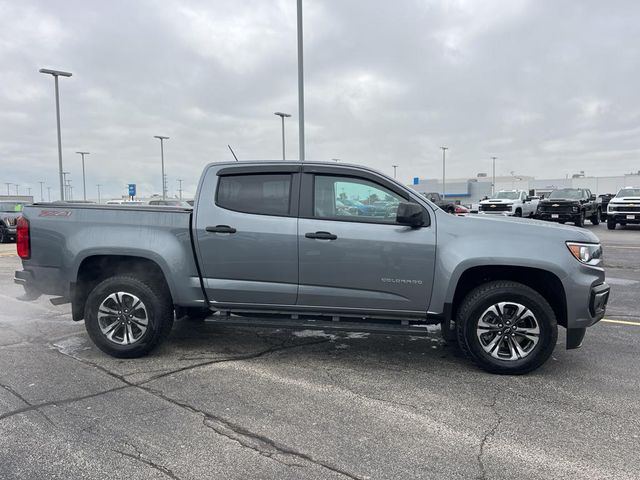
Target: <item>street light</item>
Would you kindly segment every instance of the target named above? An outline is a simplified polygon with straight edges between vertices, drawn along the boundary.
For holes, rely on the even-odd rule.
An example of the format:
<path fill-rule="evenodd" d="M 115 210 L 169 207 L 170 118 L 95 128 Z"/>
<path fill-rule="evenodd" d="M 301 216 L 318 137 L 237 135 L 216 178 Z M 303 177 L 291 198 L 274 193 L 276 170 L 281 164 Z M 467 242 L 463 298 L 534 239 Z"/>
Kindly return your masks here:
<path fill-rule="evenodd" d="M 83 198 L 85 202 L 87 200 L 86 195 L 86 190 L 85 169 L 85 160 L 84 156 L 90 154 L 90 152 L 86 152 L 81 151 L 77 152 L 76 153 L 81 155 L 82 159 L 82 165 L 83 185 Z"/>
<path fill-rule="evenodd" d="M 300 161 L 305 161 L 305 144 L 304 121 L 304 85 L 303 62 L 303 32 L 302 9 L 302 0 L 297 0 L 297 42 L 298 64 L 298 105 L 299 109 L 298 113 L 299 121 L 299 155 Z"/>
<path fill-rule="evenodd" d="M 396 177 L 396 170 L 398 166 L 399 165 L 392 165 L 392 166 L 394 170 L 394 180 Z"/>
<path fill-rule="evenodd" d="M 39 181 L 38 183 L 40 184 L 41 200 L 41 202 L 44 202 L 43 190 L 43 186 L 45 182 L 43 181 Z"/>
<path fill-rule="evenodd" d="M 69 187 L 69 182 L 67 179 L 67 175 L 70 175 L 70 172 L 62 172 L 63 184 L 63 198 L 66 198 L 68 193 Z"/>
<path fill-rule="evenodd" d="M 169 139 L 169 137 L 165 136 L 154 136 L 154 138 L 156 138 L 160 140 L 161 150 L 161 155 L 162 177 L 162 197 L 164 201 L 166 198 L 166 186 L 164 168 L 164 160 L 163 145 L 163 141 Z"/>
<path fill-rule="evenodd" d="M 497 158 L 498 157 L 493 156 L 492 158 L 491 156 L 493 163 L 493 169 L 492 186 L 492 198 L 495 194 L 495 162 Z"/>
<path fill-rule="evenodd" d="M 48 195 L 48 202 L 51 202 L 51 187 L 47 187 Z"/>
<path fill-rule="evenodd" d="M 16 196 L 20 195 L 19 194 L 19 184 L 15 184 L 16 192 Z"/>
<path fill-rule="evenodd" d="M 12 184 L 13 183 L 5 182 L 5 184 L 7 188 L 7 194 L 9 197 L 10 193 L 10 187 Z"/>
<path fill-rule="evenodd" d="M 100 191 L 101 184 L 97 184 L 98 198 L 98 204 L 102 203 L 101 202 L 101 198 Z"/>
<path fill-rule="evenodd" d="M 282 123 L 282 156 L 283 162 L 285 159 L 285 129 L 284 118 L 288 118 L 292 116 L 291 115 L 286 113 L 280 112 L 275 112 L 274 115 L 279 116 L 281 117 Z"/>
<path fill-rule="evenodd" d="M 444 201 L 445 195 L 445 154 L 448 147 L 444 146 L 443 146 L 439 148 L 442 148 L 443 158 L 442 181 L 442 188 L 443 194 L 442 196 Z"/>
<path fill-rule="evenodd" d="M 179 194 L 179 199 L 182 200 L 182 184 L 183 180 L 181 179 L 177 179 L 177 180 L 179 183 L 179 190 L 178 188 Z"/>
<path fill-rule="evenodd" d="M 60 120 L 59 94 L 58 77 L 60 76 L 67 77 L 71 77 L 72 73 L 67 72 L 43 68 L 39 70 L 40 73 L 52 75 L 54 77 L 55 89 L 56 112 L 57 128 L 58 153 L 59 167 L 59 176 L 61 200 L 65 201 L 64 190 L 63 170 L 62 157 L 61 135 Z"/>

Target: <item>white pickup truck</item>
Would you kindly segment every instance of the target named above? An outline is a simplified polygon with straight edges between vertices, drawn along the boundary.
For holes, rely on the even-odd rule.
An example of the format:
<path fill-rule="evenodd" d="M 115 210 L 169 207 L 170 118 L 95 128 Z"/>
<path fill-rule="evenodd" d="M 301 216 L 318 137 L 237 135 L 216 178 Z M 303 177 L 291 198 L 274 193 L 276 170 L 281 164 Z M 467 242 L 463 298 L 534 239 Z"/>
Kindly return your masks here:
<path fill-rule="evenodd" d="M 625 187 L 618 192 L 616 196 L 609 201 L 607 209 L 607 229 L 614 230 L 618 224 L 624 227 L 628 224 L 636 224 L 640 223 L 640 188 Z"/>
<path fill-rule="evenodd" d="M 536 213 L 539 200 L 531 198 L 525 190 L 503 190 L 496 193 L 493 198 L 481 201 L 479 207 L 479 214 L 497 214 L 509 216 L 526 217 L 533 217 Z"/>

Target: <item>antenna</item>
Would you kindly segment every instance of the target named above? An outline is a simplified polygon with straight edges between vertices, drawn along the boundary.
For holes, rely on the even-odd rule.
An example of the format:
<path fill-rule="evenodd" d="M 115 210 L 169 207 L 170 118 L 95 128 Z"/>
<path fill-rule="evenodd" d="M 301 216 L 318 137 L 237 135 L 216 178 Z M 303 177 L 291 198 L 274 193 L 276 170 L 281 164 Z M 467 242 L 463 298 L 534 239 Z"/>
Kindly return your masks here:
<path fill-rule="evenodd" d="M 238 161 L 238 159 L 230 145 L 228 145 L 228 147 L 236 161 Z"/>

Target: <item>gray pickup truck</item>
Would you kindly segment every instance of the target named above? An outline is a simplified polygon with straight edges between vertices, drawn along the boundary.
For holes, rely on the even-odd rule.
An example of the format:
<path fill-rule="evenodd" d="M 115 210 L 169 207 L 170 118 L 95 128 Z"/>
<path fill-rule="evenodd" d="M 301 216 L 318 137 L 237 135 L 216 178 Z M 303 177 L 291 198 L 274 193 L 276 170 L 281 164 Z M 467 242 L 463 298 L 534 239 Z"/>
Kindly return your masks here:
<path fill-rule="evenodd" d="M 450 216 L 416 192 L 369 168 L 335 163 L 265 162 L 210 163 L 200 178 L 194 209 L 166 207 L 38 204 L 26 207 L 19 221 L 17 245 L 24 269 L 15 273 L 16 282 L 24 285 L 30 299 L 42 294 L 52 295 L 53 304 L 71 302 L 73 320 L 84 320 L 89 335 L 101 350 L 118 358 L 143 356 L 168 336 L 175 317 L 190 317 L 230 325 L 351 330 L 384 333 L 425 334 L 429 324 L 441 324 L 444 339 L 458 342 L 462 350 L 481 367 L 495 373 L 526 373 L 545 363 L 556 345 L 558 324 L 566 328 L 566 348 L 580 347 L 587 328 L 604 317 L 609 291 L 600 263 L 602 251 L 597 236 L 583 229 L 522 219 Z M 337 206 L 342 198 L 365 202 L 374 198 L 397 204 L 397 215 L 356 214 Z"/>

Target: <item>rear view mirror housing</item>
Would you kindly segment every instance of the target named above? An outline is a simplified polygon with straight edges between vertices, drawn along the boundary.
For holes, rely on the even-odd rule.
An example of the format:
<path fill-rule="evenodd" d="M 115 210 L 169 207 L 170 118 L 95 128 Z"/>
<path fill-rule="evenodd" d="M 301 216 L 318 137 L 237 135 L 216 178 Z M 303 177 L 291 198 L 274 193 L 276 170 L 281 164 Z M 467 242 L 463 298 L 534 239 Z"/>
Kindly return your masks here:
<path fill-rule="evenodd" d="M 396 218 L 396 222 L 403 225 L 407 225 L 415 228 L 423 226 L 425 223 L 425 213 L 423 207 L 415 203 L 403 202 L 398 205 Z"/>

